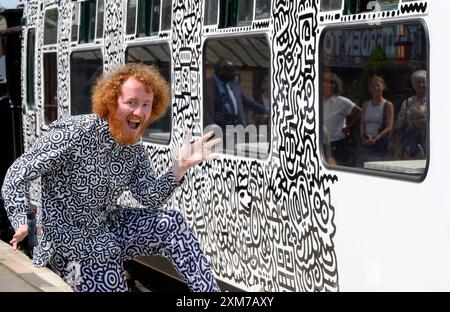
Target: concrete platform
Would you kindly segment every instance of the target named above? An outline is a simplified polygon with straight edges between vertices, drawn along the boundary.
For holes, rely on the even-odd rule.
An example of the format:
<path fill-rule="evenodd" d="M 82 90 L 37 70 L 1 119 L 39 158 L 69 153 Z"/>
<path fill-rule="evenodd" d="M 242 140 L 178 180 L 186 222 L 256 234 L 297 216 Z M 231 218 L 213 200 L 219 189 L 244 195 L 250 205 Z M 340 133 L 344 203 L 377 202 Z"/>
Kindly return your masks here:
<path fill-rule="evenodd" d="M 19 250 L 15 250 L 8 244 L 0 240 L 0 292 L 72 292 L 71 288 L 54 272 L 47 268 L 37 268 L 32 266 L 31 260 Z"/>

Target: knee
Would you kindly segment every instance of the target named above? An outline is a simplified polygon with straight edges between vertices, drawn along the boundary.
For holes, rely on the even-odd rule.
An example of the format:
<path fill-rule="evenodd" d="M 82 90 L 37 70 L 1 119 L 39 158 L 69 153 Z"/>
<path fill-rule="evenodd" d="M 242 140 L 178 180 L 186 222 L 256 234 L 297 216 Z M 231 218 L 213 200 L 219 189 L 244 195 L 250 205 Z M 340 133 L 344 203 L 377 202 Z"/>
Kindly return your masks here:
<path fill-rule="evenodd" d="M 170 210 L 165 212 L 165 216 L 164 219 L 166 219 L 167 224 L 169 233 L 178 233 L 186 231 L 188 228 L 188 226 L 183 215 L 178 211 L 174 210 Z"/>

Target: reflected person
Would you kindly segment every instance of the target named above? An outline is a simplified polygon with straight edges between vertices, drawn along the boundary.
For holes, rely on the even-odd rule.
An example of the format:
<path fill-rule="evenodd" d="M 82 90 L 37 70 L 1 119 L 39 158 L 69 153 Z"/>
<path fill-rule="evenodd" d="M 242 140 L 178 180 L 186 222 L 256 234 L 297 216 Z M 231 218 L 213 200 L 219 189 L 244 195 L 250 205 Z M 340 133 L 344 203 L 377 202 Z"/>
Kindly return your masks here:
<path fill-rule="evenodd" d="M 214 66 L 214 73 L 206 82 L 206 121 L 205 125 L 218 124 L 224 131 L 227 125 L 237 125 L 248 126 L 248 121 L 245 110 L 252 110 L 259 114 L 267 116 L 269 112 L 268 108 L 247 97 L 239 83 L 235 78 L 236 74 L 236 69 L 232 62 L 221 58 Z"/>
<path fill-rule="evenodd" d="M 336 74 L 328 72 L 324 74 L 323 87 L 324 100 L 323 104 L 324 116 L 324 138 L 325 144 L 328 144 L 330 157 L 327 161 L 338 165 L 349 166 L 354 166 L 354 154 L 347 138 L 351 135 L 351 129 L 359 119 L 361 114 L 361 109 L 353 102 L 349 99 L 340 95 L 343 89 L 341 80 Z M 349 117 L 348 124 L 346 118 Z"/>

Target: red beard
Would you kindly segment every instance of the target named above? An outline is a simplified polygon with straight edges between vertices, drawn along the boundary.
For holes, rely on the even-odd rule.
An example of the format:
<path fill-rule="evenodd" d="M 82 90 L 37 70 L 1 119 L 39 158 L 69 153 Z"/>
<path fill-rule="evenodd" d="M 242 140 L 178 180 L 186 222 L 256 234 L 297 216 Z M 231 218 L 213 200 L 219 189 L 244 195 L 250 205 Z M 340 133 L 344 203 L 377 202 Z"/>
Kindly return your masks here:
<path fill-rule="evenodd" d="M 140 130 L 136 133 L 126 133 L 123 128 L 126 121 L 118 117 L 115 110 L 109 112 L 108 119 L 109 127 L 111 134 L 118 143 L 125 145 L 130 145 L 138 142 L 143 133 L 150 123 L 150 118 L 139 126 Z"/>

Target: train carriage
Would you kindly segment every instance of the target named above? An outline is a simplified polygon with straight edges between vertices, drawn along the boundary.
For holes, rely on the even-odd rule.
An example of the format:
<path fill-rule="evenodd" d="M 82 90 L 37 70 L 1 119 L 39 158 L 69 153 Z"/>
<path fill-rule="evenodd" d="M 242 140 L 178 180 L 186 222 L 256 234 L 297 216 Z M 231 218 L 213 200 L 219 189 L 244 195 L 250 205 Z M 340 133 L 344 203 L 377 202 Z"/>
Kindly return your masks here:
<path fill-rule="evenodd" d="M 171 104 L 166 116 L 149 127 L 143 138 L 158 174 L 167 171 L 186 131 L 198 137 L 211 127 L 227 139 L 219 159 L 204 163 L 192 170 L 165 208 L 181 211 L 196 233 L 218 279 L 229 286 L 244 290 L 259 288 L 268 291 L 345 291 L 450 290 L 450 206 L 445 198 L 447 177 L 450 173 L 446 140 L 449 127 L 450 108 L 445 104 L 449 63 L 446 51 L 450 46 L 444 34 L 449 25 L 450 3 L 442 0 L 304 0 L 292 1 L 270 0 L 42 0 L 26 0 L 24 4 L 22 51 L 22 94 L 24 147 L 29 148 L 53 120 L 63 116 L 90 113 L 90 90 L 97 76 L 127 62 L 144 62 L 156 65 L 171 84 Z M 383 77 L 384 96 L 392 105 L 392 130 L 387 135 L 393 148 L 413 147 L 394 156 L 388 152 L 380 158 L 366 158 L 359 120 L 344 139 L 349 148 L 345 164 L 334 158 L 327 125 L 326 77 L 330 72 L 339 77 L 342 96 L 361 108 L 374 93 L 371 83 L 373 75 Z M 415 89 L 410 76 L 419 71 L 425 75 L 424 119 L 420 140 L 407 146 L 405 136 L 396 142 L 393 135 L 405 100 L 413 98 Z M 233 65 L 233 82 L 239 84 L 245 106 L 236 120 L 218 110 L 210 96 L 219 63 L 224 61 Z M 134 206 L 138 203 L 125 192 L 121 198 L 122 204 Z M 39 182 L 33 186 L 32 199 L 39 207 Z M 160 260 L 140 259 L 143 263 L 162 268 Z M 418 146 L 421 150 L 412 155 L 411 149 Z M 267 110 L 255 110 L 257 103 Z M 227 93 L 216 86 L 215 92 Z"/>

